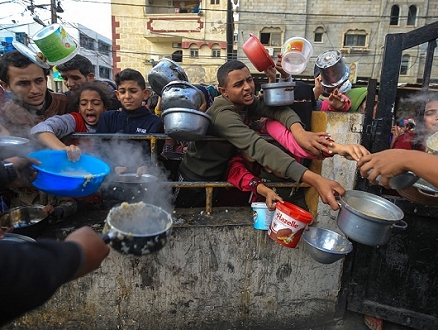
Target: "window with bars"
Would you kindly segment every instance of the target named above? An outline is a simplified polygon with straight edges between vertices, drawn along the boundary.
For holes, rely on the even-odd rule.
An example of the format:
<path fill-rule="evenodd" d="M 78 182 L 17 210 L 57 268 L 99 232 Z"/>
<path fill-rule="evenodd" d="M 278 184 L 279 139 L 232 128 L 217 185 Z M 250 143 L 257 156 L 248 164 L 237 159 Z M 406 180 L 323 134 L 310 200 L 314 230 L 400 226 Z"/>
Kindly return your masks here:
<path fill-rule="evenodd" d="M 276 47 L 280 47 L 282 46 L 281 39 L 281 32 L 273 31 L 269 31 L 269 29 L 263 29 L 260 33 L 260 41 L 263 45 L 267 46 Z"/>
<path fill-rule="evenodd" d="M 219 48 L 213 48 L 212 51 L 212 57 L 215 58 L 220 58 L 221 56 L 221 49 Z"/>
<path fill-rule="evenodd" d="M 366 47 L 367 35 L 365 31 L 361 30 L 355 30 L 353 31 L 349 30 L 344 36 L 344 47 L 362 47 L 360 48 Z"/>
<path fill-rule="evenodd" d="M 90 50 L 95 50 L 94 40 L 95 42 L 95 40 L 83 34 L 80 34 L 80 46 Z"/>
<path fill-rule="evenodd" d="M 197 48 L 190 48 L 190 57 L 193 58 L 199 58 L 199 49 Z"/>
<path fill-rule="evenodd" d="M 220 0 L 210 0 L 210 4 L 213 5 L 219 5 L 220 4 Z"/>
<path fill-rule="evenodd" d="M 322 27 L 319 27 L 315 30 L 314 35 L 314 42 L 321 43 L 323 42 L 323 38 L 324 30 Z"/>
<path fill-rule="evenodd" d="M 408 75 L 410 59 L 410 55 L 405 54 L 405 55 L 402 56 L 401 64 L 400 69 L 400 75 Z"/>

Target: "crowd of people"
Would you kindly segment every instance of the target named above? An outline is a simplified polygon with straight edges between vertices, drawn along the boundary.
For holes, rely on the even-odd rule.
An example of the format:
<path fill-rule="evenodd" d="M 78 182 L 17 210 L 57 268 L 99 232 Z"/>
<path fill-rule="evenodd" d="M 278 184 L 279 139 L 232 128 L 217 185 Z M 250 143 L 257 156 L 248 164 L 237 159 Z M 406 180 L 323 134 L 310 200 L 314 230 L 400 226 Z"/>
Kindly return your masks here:
<path fill-rule="evenodd" d="M 311 132 L 311 111 L 362 111 L 367 91 L 353 89 L 342 94 L 337 87 L 324 97 L 319 74 L 315 78 L 315 87 L 297 80 L 295 88 L 295 101 L 287 106 L 273 108 L 264 103 L 263 92 L 256 96 L 255 84 L 249 68 L 239 60 L 225 62 L 217 71 L 217 89 L 197 86 L 202 93 L 204 102 L 200 111 L 205 111 L 213 120 L 206 134 L 223 138 L 218 140 L 181 141 L 183 157 L 178 169 L 177 181 L 229 181 L 240 191 L 252 193 L 251 201 L 265 201 L 269 209 L 273 209 L 275 203 L 288 200 L 306 209 L 302 189 L 284 190 L 268 188 L 265 183 L 275 181 L 290 181 L 308 184 L 316 189 L 322 201 L 336 211 L 339 207 L 336 196 L 345 194 L 345 189 L 337 182 L 326 178 L 308 169 L 309 160 L 339 155 L 356 162 L 362 175 L 374 183 L 379 174 L 381 184 L 387 187 L 389 178 L 402 172 L 410 170 L 434 184 L 437 176 L 431 171 L 424 169 L 421 161 L 436 162 L 436 158 L 418 151 L 406 152 L 390 150 L 372 155 L 360 144 L 342 145 L 333 140 L 328 132 Z M 128 68 L 116 73 L 115 82 L 95 80 L 91 62 L 81 54 L 57 67 L 68 90 L 66 93 L 54 93 L 47 88 L 48 71 L 17 51 L 12 51 L 0 57 L 0 85 L 7 95 L 0 105 L 0 134 L 30 138 L 35 147 L 66 151 L 69 159 L 75 161 L 85 152 L 95 152 L 92 142 L 86 140 L 66 142 L 65 138 L 74 133 L 146 134 L 166 132 L 160 116 L 160 97 L 152 94 L 144 77 L 139 71 Z M 108 253 L 108 248 L 90 228 L 82 228 L 69 235 L 65 242 L 39 241 L 31 255 L 25 253 L 28 244 L 17 245 L 0 241 L 0 263 L 3 269 L 13 266 L 14 273 L 25 274 L 27 269 L 33 267 L 42 271 L 28 282 L 32 290 L 40 290 L 33 282 L 47 275 L 33 261 L 36 256 L 59 266 L 59 273 L 51 275 L 54 281 L 36 293 L 38 300 L 31 300 L 21 308 L 11 305 L 16 310 L 1 311 L 0 324 L 46 301 L 58 286 L 73 278 L 77 278 L 98 267 Z M 47 213 L 63 220 L 76 212 L 78 200 L 61 196 L 53 196 L 38 190 L 30 185 L 36 174 L 30 165 L 37 161 L 24 157 L 12 157 L 4 160 L 0 167 L 0 176 L 3 194 L 10 207 L 43 204 Z M 419 106 L 416 129 L 394 137 L 392 147 L 424 151 L 424 140 L 438 129 L 438 100 L 430 96 L 424 106 Z M 135 172 L 137 176 L 147 173 L 151 165 L 150 158 L 132 156 L 121 159 L 105 158 L 115 173 Z M 205 190 L 200 188 L 174 190 L 174 204 L 178 207 L 196 207 L 205 205 Z M 265 71 L 269 82 L 283 81 L 293 79 L 281 68 L 281 54 L 275 66 Z M 2 283 L 10 284 L 12 291 L 14 279 L 9 273 L 1 273 Z M 140 147 L 142 155 L 150 155 L 150 143 L 142 142 Z M 214 190 L 214 203 L 224 203 L 223 196 Z M 268 134 L 275 138 L 273 144 L 259 135 Z M 19 264 L 13 261 L 14 256 L 26 261 Z M 164 150 L 175 146 L 166 144 Z M 410 162 L 398 161 L 408 157 Z"/>

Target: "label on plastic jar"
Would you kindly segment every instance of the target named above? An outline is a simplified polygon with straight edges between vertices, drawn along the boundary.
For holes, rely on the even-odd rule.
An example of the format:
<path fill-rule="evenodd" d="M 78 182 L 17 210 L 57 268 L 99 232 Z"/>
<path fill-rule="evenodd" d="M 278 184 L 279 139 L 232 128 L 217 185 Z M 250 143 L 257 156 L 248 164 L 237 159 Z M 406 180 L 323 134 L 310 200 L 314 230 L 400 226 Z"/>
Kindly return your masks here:
<path fill-rule="evenodd" d="M 312 222 L 312 217 L 310 213 L 288 202 L 277 203 L 275 212 L 268 232 L 268 236 L 279 244 L 291 248 L 295 248 L 299 241 L 306 226 Z"/>

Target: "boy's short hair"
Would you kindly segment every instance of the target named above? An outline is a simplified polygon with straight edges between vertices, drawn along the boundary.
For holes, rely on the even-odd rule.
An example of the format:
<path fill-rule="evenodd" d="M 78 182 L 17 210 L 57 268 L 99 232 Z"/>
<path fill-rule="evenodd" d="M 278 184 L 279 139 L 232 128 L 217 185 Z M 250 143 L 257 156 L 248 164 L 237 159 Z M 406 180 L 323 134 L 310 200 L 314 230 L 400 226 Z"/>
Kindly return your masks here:
<path fill-rule="evenodd" d="M 22 54 L 17 50 L 9 52 L 0 57 L 0 80 L 9 85 L 9 77 L 8 75 L 9 67 L 15 67 L 21 69 L 28 67 L 30 64 L 36 64 L 26 56 Z M 49 74 L 50 70 L 48 69 L 40 68 L 43 70 L 45 77 Z"/>
<path fill-rule="evenodd" d="M 80 101 L 81 93 L 86 90 L 96 91 L 99 95 L 106 109 L 111 109 L 111 96 L 112 92 L 109 87 L 105 83 L 101 82 L 86 82 L 79 88 L 78 92 L 73 94 L 70 102 L 69 103 L 69 112 L 78 112 L 79 105 Z"/>
<path fill-rule="evenodd" d="M 92 62 L 87 58 L 86 57 L 79 54 L 78 54 L 73 57 L 73 58 L 66 62 L 58 65 L 56 67 L 59 72 L 63 72 L 73 70 L 78 70 L 85 76 L 86 76 L 90 73 L 94 73 L 94 70 Z"/>
<path fill-rule="evenodd" d="M 118 88 L 122 82 L 125 81 L 130 81 L 128 80 L 136 81 L 140 87 L 144 90 L 146 89 L 146 84 L 145 79 L 142 74 L 138 71 L 133 69 L 128 68 L 118 72 L 115 76 L 115 81 Z"/>
<path fill-rule="evenodd" d="M 235 70 L 240 70 L 248 67 L 243 62 L 236 60 L 232 60 L 225 63 L 218 69 L 217 74 L 217 78 L 219 87 L 225 87 L 229 73 Z"/>

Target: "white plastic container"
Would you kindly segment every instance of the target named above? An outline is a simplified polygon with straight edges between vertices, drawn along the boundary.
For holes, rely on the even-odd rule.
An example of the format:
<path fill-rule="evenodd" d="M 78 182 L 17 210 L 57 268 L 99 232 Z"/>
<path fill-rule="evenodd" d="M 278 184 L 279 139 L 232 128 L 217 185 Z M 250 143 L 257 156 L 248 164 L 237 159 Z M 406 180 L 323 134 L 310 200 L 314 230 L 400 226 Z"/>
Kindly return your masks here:
<path fill-rule="evenodd" d="M 283 44 L 281 52 L 282 52 L 282 59 L 281 63 L 284 70 L 290 74 L 298 74 L 302 73 L 305 69 L 313 53 L 313 48 L 309 41 L 303 38 L 299 37 L 295 37 L 289 39 Z"/>
<path fill-rule="evenodd" d="M 268 230 L 270 227 L 275 211 L 270 211 L 267 206 L 266 203 L 262 202 L 252 202 L 251 206 L 254 212 L 253 214 L 254 222 L 254 228 L 260 230 Z"/>

